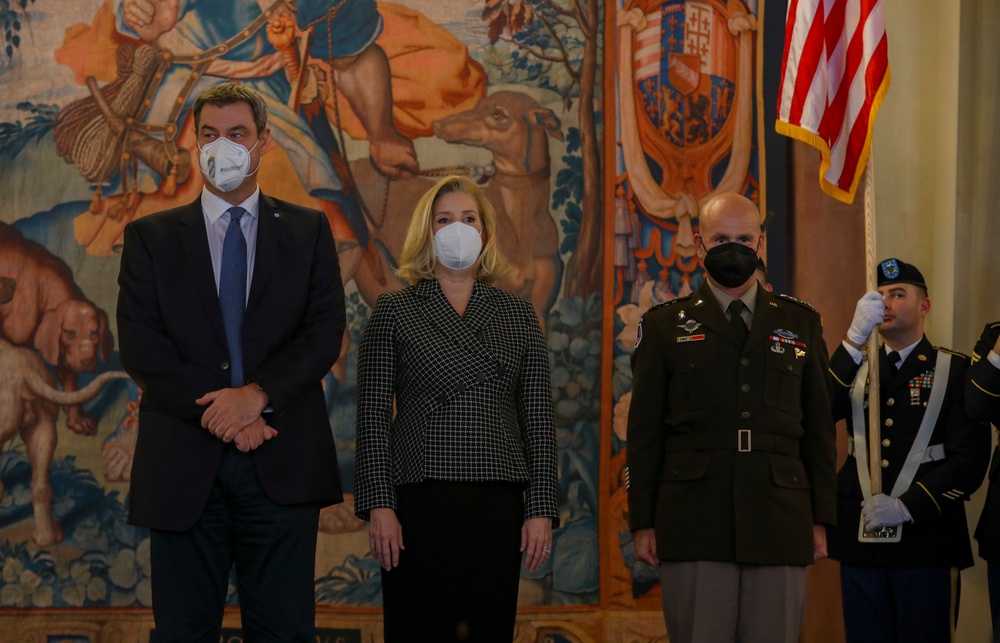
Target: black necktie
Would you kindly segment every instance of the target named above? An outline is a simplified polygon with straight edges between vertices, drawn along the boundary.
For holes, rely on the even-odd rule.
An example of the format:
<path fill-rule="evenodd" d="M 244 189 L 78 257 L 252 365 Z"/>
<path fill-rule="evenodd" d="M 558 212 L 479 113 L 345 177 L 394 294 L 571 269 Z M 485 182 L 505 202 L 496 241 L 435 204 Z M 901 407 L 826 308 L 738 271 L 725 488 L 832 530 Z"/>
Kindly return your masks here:
<path fill-rule="evenodd" d="M 749 330 L 742 316 L 742 311 L 748 307 L 739 299 L 734 299 L 729 305 L 727 310 L 730 316 L 729 322 L 731 331 L 741 346 L 744 344 L 749 334 Z"/>
<path fill-rule="evenodd" d="M 893 350 L 887 354 L 890 370 L 891 375 L 895 375 L 898 371 L 901 360 L 901 356 L 898 352 Z"/>

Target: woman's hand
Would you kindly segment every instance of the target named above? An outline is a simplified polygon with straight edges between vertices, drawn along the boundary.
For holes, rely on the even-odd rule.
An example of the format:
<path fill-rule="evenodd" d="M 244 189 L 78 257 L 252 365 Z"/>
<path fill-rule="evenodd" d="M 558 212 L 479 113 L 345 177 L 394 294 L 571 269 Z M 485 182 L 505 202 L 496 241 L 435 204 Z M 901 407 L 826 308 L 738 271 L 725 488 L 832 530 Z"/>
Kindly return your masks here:
<path fill-rule="evenodd" d="M 369 543 L 371 551 L 380 564 L 382 568 L 388 571 L 398 566 L 400 551 L 404 549 L 401 526 L 393 509 L 389 508 L 376 508 L 371 510 L 369 528 Z"/>
<path fill-rule="evenodd" d="M 522 527 L 520 552 L 527 552 L 525 558 L 525 568 L 530 572 L 534 572 L 550 557 L 552 540 L 552 519 L 548 517 L 540 517 L 527 520 Z"/>

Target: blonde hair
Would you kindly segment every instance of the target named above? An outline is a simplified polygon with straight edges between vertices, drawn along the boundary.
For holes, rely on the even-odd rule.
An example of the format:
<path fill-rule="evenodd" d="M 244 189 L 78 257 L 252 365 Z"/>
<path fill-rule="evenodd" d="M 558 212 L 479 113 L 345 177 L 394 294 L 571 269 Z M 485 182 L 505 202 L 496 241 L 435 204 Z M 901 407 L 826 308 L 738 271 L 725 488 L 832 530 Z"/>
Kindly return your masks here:
<path fill-rule="evenodd" d="M 468 178 L 453 175 L 443 178 L 425 193 L 418 202 L 414 210 L 407 233 L 400 259 L 400 265 L 394 272 L 399 278 L 411 284 L 427 279 L 436 279 L 434 272 L 436 258 L 433 242 L 433 215 L 434 205 L 440 195 L 451 193 L 467 193 L 475 199 L 485 235 L 484 245 L 474 268 L 474 279 L 491 283 L 507 269 L 507 261 L 500 250 L 496 237 L 496 214 L 494 208 L 480 188 Z"/>

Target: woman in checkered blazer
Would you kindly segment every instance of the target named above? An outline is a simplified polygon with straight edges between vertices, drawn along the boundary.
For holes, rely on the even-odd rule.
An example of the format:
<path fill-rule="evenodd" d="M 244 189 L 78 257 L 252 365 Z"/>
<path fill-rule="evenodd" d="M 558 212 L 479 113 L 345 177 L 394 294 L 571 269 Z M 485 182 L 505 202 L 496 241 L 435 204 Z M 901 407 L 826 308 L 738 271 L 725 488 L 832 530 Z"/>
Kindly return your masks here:
<path fill-rule="evenodd" d="M 555 441 L 547 346 L 531 304 L 489 285 L 505 266 L 496 238 L 496 213 L 479 188 L 465 177 L 446 177 L 418 202 L 408 231 L 397 275 L 413 285 L 378 298 L 364 333 L 359 350 L 355 513 L 369 522 L 370 549 L 382 566 L 385 641 L 512 641 L 522 553 L 528 570 L 533 572 L 549 557 L 553 527 L 559 523 Z"/>

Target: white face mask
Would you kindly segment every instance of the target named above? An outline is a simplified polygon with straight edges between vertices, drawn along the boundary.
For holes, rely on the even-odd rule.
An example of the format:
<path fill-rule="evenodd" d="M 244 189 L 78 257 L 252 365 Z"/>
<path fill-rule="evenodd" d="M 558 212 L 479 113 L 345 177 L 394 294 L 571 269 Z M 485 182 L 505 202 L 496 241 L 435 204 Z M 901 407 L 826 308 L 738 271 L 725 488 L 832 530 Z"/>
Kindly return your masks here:
<path fill-rule="evenodd" d="M 481 233 L 470 225 L 460 222 L 453 222 L 440 229 L 434 236 L 434 246 L 437 259 L 446 267 L 453 270 L 464 270 L 474 265 L 482 249 L 482 242 Z"/>
<path fill-rule="evenodd" d="M 260 167 L 249 173 L 250 161 L 250 152 L 259 144 L 260 138 L 249 151 L 243 146 L 233 142 L 223 136 L 200 148 L 200 165 L 204 178 L 222 192 L 229 192 L 240 186 L 245 178 L 255 173 Z"/>

